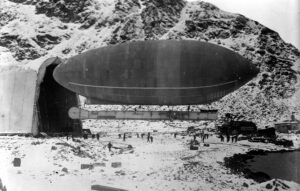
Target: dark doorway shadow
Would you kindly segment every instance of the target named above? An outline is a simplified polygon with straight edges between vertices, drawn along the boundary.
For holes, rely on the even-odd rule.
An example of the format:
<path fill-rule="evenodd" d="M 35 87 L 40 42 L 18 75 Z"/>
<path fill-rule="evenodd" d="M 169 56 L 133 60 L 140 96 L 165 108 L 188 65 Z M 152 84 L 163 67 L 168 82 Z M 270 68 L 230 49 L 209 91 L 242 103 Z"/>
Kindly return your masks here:
<path fill-rule="evenodd" d="M 57 64 L 52 64 L 47 66 L 43 80 L 43 81 L 40 85 L 40 92 L 38 100 L 39 122 L 39 132 L 55 133 L 68 132 L 80 132 L 81 128 L 81 124 L 80 120 L 76 120 L 69 118 L 68 113 L 69 108 L 78 106 L 78 99 L 77 95 L 73 92 L 63 87 L 57 83 L 53 77 L 53 72 Z"/>

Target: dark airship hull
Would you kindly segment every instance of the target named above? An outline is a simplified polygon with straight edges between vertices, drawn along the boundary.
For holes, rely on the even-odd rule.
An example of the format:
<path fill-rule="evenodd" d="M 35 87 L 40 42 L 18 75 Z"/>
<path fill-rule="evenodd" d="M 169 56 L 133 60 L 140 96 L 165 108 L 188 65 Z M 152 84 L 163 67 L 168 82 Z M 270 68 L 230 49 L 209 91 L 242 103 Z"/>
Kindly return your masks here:
<path fill-rule="evenodd" d="M 92 103 L 107 104 L 158 105 L 178 105 L 201 104 L 209 103 L 217 100 L 240 87 L 250 80 L 258 73 L 258 69 L 250 62 L 238 54 L 230 50 L 210 43 L 188 40 L 160 40 L 156 41 L 143 41 L 133 42 L 91 50 L 70 58 L 64 63 L 59 65 L 54 72 L 54 77 L 62 86 L 90 99 Z"/>

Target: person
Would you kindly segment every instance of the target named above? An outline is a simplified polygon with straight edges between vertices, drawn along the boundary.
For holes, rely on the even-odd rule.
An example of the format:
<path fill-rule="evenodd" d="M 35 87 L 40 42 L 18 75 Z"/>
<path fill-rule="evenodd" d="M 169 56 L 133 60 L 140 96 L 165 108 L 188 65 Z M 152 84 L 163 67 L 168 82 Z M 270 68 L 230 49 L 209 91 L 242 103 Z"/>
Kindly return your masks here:
<path fill-rule="evenodd" d="M 84 131 L 83 137 L 84 139 L 88 139 L 88 135 L 86 131 Z"/>
<path fill-rule="evenodd" d="M 109 153 L 110 152 L 111 152 L 112 145 L 110 141 L 108 144 Z"/>
<path fill-rule="evenodd" d="M 126 139 L 126 133 L 124 133 L 123 136 L 123 141 L 127 140 Z"/>
<path fill-rule="evenodd" d="M 201 139 L 204 139 L 204 130 L 202 130 L 200 134 Z"/>
<path fill-rule="evenodd" d="M 118 134 L 119 138 L 120 140 L 122 136 L 121 134 Z"/>
<path fill-rule="evenodd" d="M 190 150 L 194 150 L 195 149 L 194 142 L 192 139 L 190 142 Z"/>
<path fill-rule="evenodd" d="M 177 132 L 174 133 L 174 138 L 176 138 L 177 134 Z"/>
<path fill-rule="evenodd" d="M 0 179 L 0 189 L 4 188 L 3 187 L 3 186 L 1 178 Z"/>
<path fill-rule="evenodd" d="M 137 138 L 139 138 L 139 133 L 137 133 Z"/>
<path fill-rule="evenodd" d="M 150 136 L 151 143 L 153 143 L 153 136 Z"/>
<path fill-rule="evenodd" d="M 235 144 L 238 140 L 238 134 L 236 134 L 235 139 Z"/>
<path fill-rule="evenodd" d="M 292 112 L 291 119 L 291 121 L 296 121 L 296 119 L 294 113 L 296 112 Z"/>
<path fill-rule="evenodd" d="M 147 138 L 147 142 L 150 142 L 150 132 L 148 132 Z"/>
<path fill-rule="evenodd" d="M 227 134 L 227 142 L 231 141 L 230 140 L 230 136 L 231 135 Z"/>
<path fill-rule="evenodd" d="M 144 133 L 142 133 L 141 136 L 142 140 L 144 136 Z"/>
<path fill-rule="evenodd" d="M 97 136 L 97 140 L 99 140 L 100 136 L 98 132 L 96 135 Z"/>

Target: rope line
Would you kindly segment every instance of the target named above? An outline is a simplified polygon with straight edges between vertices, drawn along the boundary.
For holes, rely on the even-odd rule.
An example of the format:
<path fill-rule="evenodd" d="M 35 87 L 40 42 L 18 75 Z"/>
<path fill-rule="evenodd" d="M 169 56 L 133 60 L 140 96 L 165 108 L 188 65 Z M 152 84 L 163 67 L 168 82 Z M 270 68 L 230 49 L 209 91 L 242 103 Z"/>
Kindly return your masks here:
<path fill-rule="evenodd" d="M 237 80 L 227 82 L 218 84 L 205 86 L 191 87 L 125 87 L 107 86 L 103 86 L 91 85 L 78 83 L 72 82 L 68 82 L 69 84 L 77 86 L 92 87 L 97 88 L 114 89 L 123 89 L 140 90 L 138 89 L 145 90 L 180 90 L 197 89 L 202 89 L 204 88 L 215 87 L 230 84 L 237 82 Z"/>

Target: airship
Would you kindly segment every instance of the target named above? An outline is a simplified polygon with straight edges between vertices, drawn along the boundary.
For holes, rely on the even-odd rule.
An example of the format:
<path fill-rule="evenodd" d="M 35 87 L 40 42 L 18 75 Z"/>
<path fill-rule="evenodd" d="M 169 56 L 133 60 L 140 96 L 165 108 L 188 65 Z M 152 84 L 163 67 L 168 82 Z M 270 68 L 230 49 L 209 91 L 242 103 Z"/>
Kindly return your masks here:
<path fill-rule="evenodd" d="M 85 97 L 93 104 L 147 105 L 182 105 L 207 104 L 216 101 L 244 85 L 258 74 L 259 70 L 247 59 L 236 53 L 226 48 L 211 43 L 192 40 L 155 40 L 151 41 L 139 41 L 131 42 L 94 49 L 69 58 L 63 63 L 57 66 L 53 74 L 56 81 L 64 87 Z"/>

